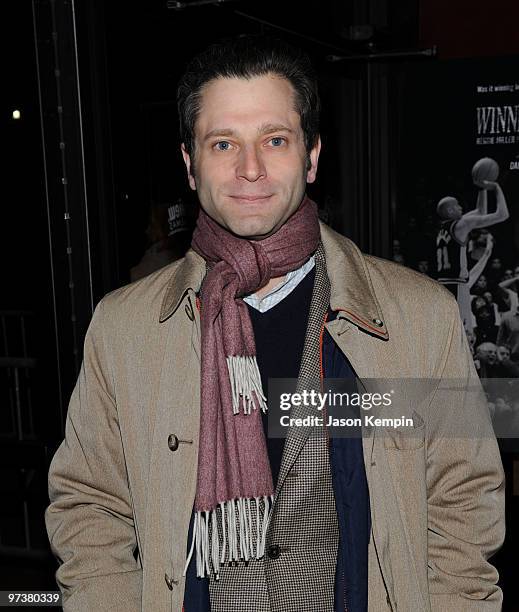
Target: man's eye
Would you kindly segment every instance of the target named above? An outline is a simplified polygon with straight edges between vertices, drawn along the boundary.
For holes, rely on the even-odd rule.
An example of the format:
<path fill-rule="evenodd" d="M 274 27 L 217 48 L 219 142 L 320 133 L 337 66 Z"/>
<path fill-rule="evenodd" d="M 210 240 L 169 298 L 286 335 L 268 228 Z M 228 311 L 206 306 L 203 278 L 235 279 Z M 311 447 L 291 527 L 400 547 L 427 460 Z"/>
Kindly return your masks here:
<path fill-rule="evenodd" d="M 229 142 L 225 141 L 222 141 L 218 142 L 214 145 L 216 149 L 221 151 L 225 151 L 229 150 L 231 146 Z"/>
<path fill-rule="evenodd" d="M 270 140 L 270 141 L 274 147 L 278 147 L 284 144 L 285 140 L 284 138 L 280 137 L 275 137 Z"/>

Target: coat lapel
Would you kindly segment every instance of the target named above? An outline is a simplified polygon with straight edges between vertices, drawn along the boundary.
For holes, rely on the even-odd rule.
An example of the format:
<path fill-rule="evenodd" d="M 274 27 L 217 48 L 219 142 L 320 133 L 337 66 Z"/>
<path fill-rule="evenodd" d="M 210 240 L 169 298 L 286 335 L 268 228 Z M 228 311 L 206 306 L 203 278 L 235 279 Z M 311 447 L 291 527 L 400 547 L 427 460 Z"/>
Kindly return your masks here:
<path fill-rule="evenodd" d="M 310 308 L 306 333 L 297 386 L 297 392 L 313 389 L 320 391 L 320 343 L 324 322 L 330 299 L 330 288 L 326 270 L 326 265 L 323 248 L 321 244 L 315 256 L 316 273 Z M 287 433 L 276 491 L 276 495 L 281 488 L 287 475 L 302 449 L 308 437 L 312 432 L 314 428 L 308 427 L 290 427 Z M 302 418 L 315 412 L 311 407 L 302 405 L 291 410 L 291 418 Z"/>

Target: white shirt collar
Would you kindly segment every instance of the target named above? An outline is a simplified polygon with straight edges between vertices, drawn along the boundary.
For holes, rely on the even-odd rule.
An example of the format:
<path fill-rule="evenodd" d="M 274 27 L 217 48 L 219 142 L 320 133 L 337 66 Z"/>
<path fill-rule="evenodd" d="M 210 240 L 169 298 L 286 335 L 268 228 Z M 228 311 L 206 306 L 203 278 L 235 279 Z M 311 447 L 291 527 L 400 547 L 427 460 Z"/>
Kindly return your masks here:
<path fill-rule="evenodd" d="M 258 297 L 256 293 L 244 297 L 243 300 L 248 304 L 260 312 L 263 313 L 279 303 L 293 291 L 297 286 L 313 268 L 315 264 L 315 259 L 312 255 L 308 261 L 299 268 L 288 273 L 283 281 L 277 285 L 269 292 L 261 297 Z"/>

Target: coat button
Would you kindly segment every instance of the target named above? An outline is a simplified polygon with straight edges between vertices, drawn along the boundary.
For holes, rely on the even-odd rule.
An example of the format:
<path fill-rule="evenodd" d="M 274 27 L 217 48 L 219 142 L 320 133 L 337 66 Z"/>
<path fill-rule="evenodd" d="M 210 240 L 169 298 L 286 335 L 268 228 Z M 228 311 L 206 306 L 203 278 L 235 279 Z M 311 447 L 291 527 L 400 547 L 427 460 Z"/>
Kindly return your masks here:
<path fill-rule="evenodd" d="M 373 322 L 376 326 L 381 327 L 383 326 L 383 321 L 377 318 L 373 319 Z"/>
<path fill-rule="evenodd" d="M 173 585 L 177 584 L 177 581 L 176 581 L 172 578 L 169 577 L 166 572 L 165 576 L 165 580 L 169 590 L 173 590 Z"/>
<path fill-rule="evenodd" d="M 168 446 L 171 451 L 176 451 L 181 443 L 188 444 L 192 444 L 194 440 L 186 440 L 180 439 L 174 434 L 170 434 L 168 437 Z"/>
<path fill-rule="evenodd" d="M 175 451 L 178 449 L 179 443 L 178 437 L 174 434 L 170 434 L 168 437 L 168 446 L 171 451 Z"/>
<path fill-rule="evenodd" d="M 272 559 L 277 559 L 280 557 L 281 553 L 281 548 L 279 545 L 275 544 L 273 545 L 269 545 L 267 553 L 269 558 Z"/>

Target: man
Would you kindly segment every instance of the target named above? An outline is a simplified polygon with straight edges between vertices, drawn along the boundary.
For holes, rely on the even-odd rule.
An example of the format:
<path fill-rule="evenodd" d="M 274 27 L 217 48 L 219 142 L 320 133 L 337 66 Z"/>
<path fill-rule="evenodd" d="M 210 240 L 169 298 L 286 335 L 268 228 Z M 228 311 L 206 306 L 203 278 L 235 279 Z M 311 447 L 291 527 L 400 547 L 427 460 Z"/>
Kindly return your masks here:
<path fill-rule="evenodd" d="M 104 298 L 97 308 L 86 339 L 83 367 L 68 411 L 66 438 L 52 462 L 47 526 L 53 550 L 62 563 L 56 575 L 68 610 L 174 611 L 388 611 L 499 610 L 502 600 L 495 570 L 487 561 L 503 541 L 503 473 L 489 417 L 454 301 L 439 284 L 399 265 L 363 255 L 351 242 L 318 221 L 316 205 L 305 196 L 306 184 L 315 181 L 320 150 L 317 86 L 307 56 L 281 42 L 257 37 L 243 37 L 213 46 L 192 61 L 180 83 L 178 95 L 183 155 L 191 188 L 196 190 L 202 207 L 191 247 L 184 259 Z M 366 388 L 376 388 L 378 378 L 438 379 L 424 405 L 404 397 L 393 409 L 414 415 L 412 431 L 371 428 L 363 438 L 333 438 L 293 427 L 282 440 L 266 436 L 266 387 L 269 377 L 297 378 L 299 387 L 323 384 L 323 376 L 353 379 L 354 372 Z M 459 423 L 470 423 L 471 435 L 448 439 Z M 466 381 L 477 387 L 475 401 L 466 402 Z M 440 382 L 452 399 L 452 408 L 442 412 L 446 400 Z"/>
<path fill-rule="evenodd" d="M 472 310 L 475 319 L 476 325 L 473 329 L 476 336 L 476 342 L 478 345 L 484 342 L 496 343 L 499 326 L 495 325 L 495 310 L 489 305 L 485 299 L 481 295 L 481 299 L 475 299 L 472 305 Z M 484 305 L 477 307 L 480 301 L 484 301 Z"/>
<path fill-rule="evenodd" d="M 477 278 L 472 291 L 474 295 L 482 296 L 488 289 L 488 285 L 487 278 L 484 274 L 480 274 Z M 483 259 L 483 255 L 478 261 L 478 263 Z"/>
<path fill-rule="evenodd" d="M 497 286 L 500 281 L 503 273 L 503 268 L 501 260 L 499 257 L 495 257 L 490 260 L 487 272 L 487 276 L 490 288 L 493 289 Z"/>
<path fill-rule="evenodd" d="M 517 281 L 519 280 L 519 276 L 515 276 L 511 270 L 506 270 L 502 280 L 498 285 L 499 296 L 502 307 L 501 318 L 506 314 L 516 312 L 519 305 L 519 298 L 516 291 L 517 285 Z"/>
<path fill-rule="evenodd" d="M 470 314 L 470 292 L 479 294 L 486 289 L 486 285 L 481 289 L 481 284 L 487 280 L 481 275 L 492 248 L 492 238 L 489 233 L 484 237 L 485 248 L 475 265 L 469 270 L 467 258 L 467 245 L 470 232 L 475 229 L 487 227 L 506 220 L 509 216 L 506 200 L 499 184 L 495 181 L 479 180 L 474 183 L 480 188 L 475 209 L 463 214 L 463 209 L 455 197 L 449 196 L 442 198 L 437 206 L 437 212 L 442 220 L 436 241 L 437 267 L 437 279 L 449 289 L 457 299 L 460 315 L 466 329 L 470 329 L 472 318 Z M 492 213 L 488 213 L 488 189 L 496 192 L 496 210 Z"/>
<path fill-rule="evenodd" d="M 497 360 L 500 367 L 499 370 L 499 376 L 502 378 L 519 378 L 519 366 L 511 360 L 511 354 L 510 347 L 506 345 L 498 345 L 497 348 Z"/>
<path fill-rule="evenodd" d="M 180 197 L 172 204 L 151 202 L 150 207 L 149 223 L 146 232 L 149 245 L 139 262 L 130 271 L 131 281 L 135 281 L 184 256 L 190 245 L 192 226 L 184 203 Z"/>
<path fill-rule="evenodd" d="M 497 347 L 497 358 L 499 363 L 506 363 L 511 360 L 510 359 L 511 351 L 510 353 L 510 349 L 511 348 L 506 345 L 501 345 Z"/>
<path fill-rule="evenodd" d="M 467 244 L 470 232 L 477 228 L 482 228 L 497 224 L 508 219 L 509 215 L 507 204 L 502 190 L 498 182 L 485 180 L 477 184 L 480 188 L 475 209 L 464 214 L 461 206 L 455 197 L 449 196 L 442 198 L 437 205 L 437 213 L 441 219 L 441 226 L 436 238 L 437 262 L 437 275 L 439 282 L 448 285 L 455 285 L 467 282 L 469 277 L 467 258 Z M 493 190 L 496 195 L 496 210 L 492 213 L 488 213 L 487 190 Z"/>
<path fill-rule="evenodd" d="M 483 277 L 482 273 L 493 249 L 493 238 L 491 234 L 487 232 L 486 237 L 486 247 L 484 252 L 476 263 L 469 271 L 467 282 L 458 285 L 457 296 L 457 300 L 461 319 L 466 331 L 472 331 L 477 323 L 475 316 L 477 309 L 477 298 L 472 299 L 471 293 L 473 286 L 479 282 Z M 486 305 L 486 300 L 483 301 Z"/>
<path fill-rule="evenodd" d="M 499 377 L 498 368 L 497 348 L 495 344 L 488 341 L 484 341 L 476 347 L 476 352 L 477 366 L 480 377 L 484 379 L 491 378 L 495 378 Z"/>
<path fill-rule="evenodd" d="M 515 362 L 519 362 L 519 309 L 514 310 L 516 311 L 508 312 L 502 316 L 497 335 L 496 341 L 497 345 L 507 345 L 510 347 L 511 355 L 511 359 Z"/>

